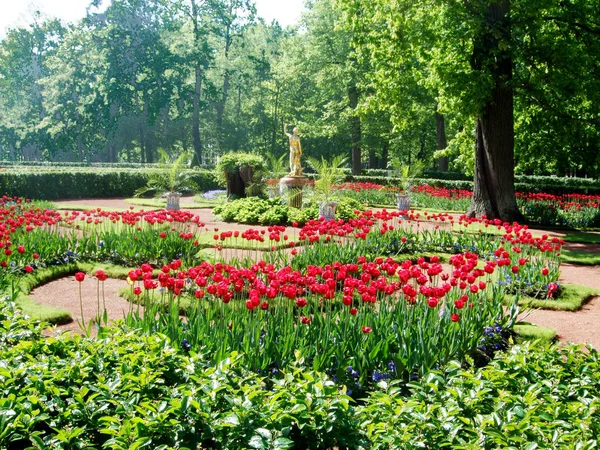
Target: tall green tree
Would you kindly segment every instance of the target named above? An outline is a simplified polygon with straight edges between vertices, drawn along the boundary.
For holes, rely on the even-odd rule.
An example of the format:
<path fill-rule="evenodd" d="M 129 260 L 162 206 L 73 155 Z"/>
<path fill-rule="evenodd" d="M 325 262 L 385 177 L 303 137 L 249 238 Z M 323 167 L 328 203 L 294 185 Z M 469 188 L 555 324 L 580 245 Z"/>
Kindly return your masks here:
<path fill-rule="evenodd" d="M 373 25 L 362 41 L 356 42 L 357 46 L 370 54 L 379 65 L 386 65 L 386 55 L 397 54 L 401 61 L 414 61 L 413 67 L 421 67 L 418 83 L 432 90 L 439 106 L 439 112 L 454 116 L 452 120 L 467 124 L 474 119 L 475 175 L 474 198 L 468 213 L 509 220 L 520 219 L 514 194 L 515 114 L 515 94 L 523 95 L 518 86 L 530 90 L 530 85 L 524 84 L 517 77 L 524 73 L 537 73 L 541 46 L 537 44 L 530 45 L 539 39 L 565 41 L 560 36 L 564 29 L 538 25 L 550 22 L 568 23 L 571 28 L 569 46 L 573 49 L 598 45 L 583 36 L 597 31 L 592 13 L 594 1 L 556 3 L 550 0 L 529 1 L 509 0 L 497 0 L 450 2 L 435 0 L 400 0 L 386 1 L 340 0 L 348 12 L 348 17 L 365 29 L 364 21 Z M 575 80 L 584 78 L 576 67 L 597 67 L 596 50 L 589 52 L 577 52 L 585 61 L 566 70 Z M 552 92 L 564 93 L 567 86 L 550 77 L 536 80 Z M 387 83 L 396 83 L 402 90 L 407 71 L 402 71 L 395 77 L 390 72 Z M 389 14 L 384 17 L 376 12 L 384 8 Z M 571 9 L 577 11 L 577 21 L 573 22 Z M 542 70 L 552 70 L 553 62 Z M 586 94 L 591 95 L 591 89 L 586 89 Z"/>
<path fill-rule="evenodd" d="M 0 114 L 0 143 L 7 151 L 7 156 L 12 159 L 38 159 L 46 157 L 49 150 L 53 149 L 53 143 L 38 125 L 47 115 L 43 102 L 42 86 L 38 82 L 48 74 L 47 60 L 55 53 L 65 31 L 61 24 L 56 20 L 44 22 L 38 14 L 30 26 L 9 31 L 6 37 L 0 43 L 0 96 L 2 107 Z"/>

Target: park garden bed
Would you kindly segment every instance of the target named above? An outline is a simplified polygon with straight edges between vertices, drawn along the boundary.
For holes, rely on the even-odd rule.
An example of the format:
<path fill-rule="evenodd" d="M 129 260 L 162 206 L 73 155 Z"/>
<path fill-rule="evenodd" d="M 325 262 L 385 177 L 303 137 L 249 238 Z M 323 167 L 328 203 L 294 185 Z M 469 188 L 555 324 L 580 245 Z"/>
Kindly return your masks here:
<path fill-rule="evenodd" d="M 529 346 L 510 348 L 516 313 L 516 298 L 506 307 L 506 293 L 536 295 L 550 301 L 561 293 L 558 287 L 560 239 L 534 236 L 520 225 L 441 214 L 389 211 L 358 211 L 347 221 L 312 220 L 291 232 L 282 227 L 234 233 L 209 231 L 196 215 L 186 212 L 93 211 L 57 213 L 16 199 L 4 199 L 3 224 L 2 289 L 10 299 L 2 301 L 2 389 L 0 441 L 14 447 L 80 445 L 118 449 L 130 446 L 224 448 L 404 448 L 411 442 L 426 446 L 479 444 L 491 448 L 528 442 L 549 445 L 559 427 L 564 445 L 584 444 L 597 439 L 597 384 L 589 374 L 598 368 L 597 352 Z M 129 268 L 113 270 L 130 281 L 129 295 L 145 309 L 132 308 L 119 325 L 108 324 L 98 295 L 98 315 L 85 321 L 99 336 L 41 337 L 42 326 L 22 316 L 11 300 L 20 301 L 13 288 L 29 278 L 50 279 L 54 273 L 101 261 Z M 260 244 L 266 248 L 262 261 L 247 259 L 201 261 L 203 247 L 253 247 Z M 585 413 L 576 404 L 563 405 L 556 400 L 568 395 L 563 384 L 586 390 L 576 401 L 589 406 Z M 563 418 L 568 414 L 585 433 L 575 434 Z M 546 386 L 537 375 L 554 370 L 554 381 Z M 99 288 L 108 271 L 87 266 L 97 276 Z M 457 405 L 449 415 L 429 405 Z M 536 365 L 536 378 L 522 367 L 524 360 Z M 528 427 L 513 426 L 527 416 Z M 511 406 L 498 413 L 497 402 Z M 531 388 L 540 395 L 523 397 Z M 519 380 L 505 376 L 517 372 Z M 428 421 L 432 426 L 414 427 Z"/>

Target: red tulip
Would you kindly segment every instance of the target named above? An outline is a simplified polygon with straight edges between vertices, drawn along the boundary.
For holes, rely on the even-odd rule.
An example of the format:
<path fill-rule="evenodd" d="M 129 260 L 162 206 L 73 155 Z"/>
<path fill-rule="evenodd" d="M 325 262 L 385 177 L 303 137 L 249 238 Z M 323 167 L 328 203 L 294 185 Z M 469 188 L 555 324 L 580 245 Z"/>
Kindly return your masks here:
<path fill-rule="evenodd" d="M 100 269 L 96 271 L 95 276 L 99 281 L 105 281 L 108 277 L 106 273 L 102 270 Z"/>
<path fill-rule="evenodd" d="M 81 282 L 83 282 L 85 277 L 85 273 L 81 272 L 77 272 L 75 275 L 75 277 L 76 281 Z"/>

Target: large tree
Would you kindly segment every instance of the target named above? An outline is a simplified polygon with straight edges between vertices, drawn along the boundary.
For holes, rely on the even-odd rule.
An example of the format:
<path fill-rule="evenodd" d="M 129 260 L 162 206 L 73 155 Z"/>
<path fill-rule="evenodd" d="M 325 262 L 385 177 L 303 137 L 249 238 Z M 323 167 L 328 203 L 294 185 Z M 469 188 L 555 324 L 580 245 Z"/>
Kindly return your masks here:
<path fill-rule="evenodd" d="M 413 76 L 419 85 L 429 89 L 441 113 L 451 116 L 453 123 L 462 124 L 461 129 L 474 121 L 475 175 L 474 198 L 468 213 L 475 215 L 484 215 L 509 221 L 521 218 L 515 200 L 514 177 L 515 130 L 514 125 L 515 93 L 524 96 L 534 86 L 513 75 L 514 67 L 518 75 L 539 73 L 540 45 L 537 40 L 559 39 L 562 34 L 569 34 L 568 45 L 580 49 L 582 45 L 597 47 L 597 43 L 584 37 L 597 32 L 591 0 L 573 3 L 564 1 L 558 5 L 550 0 L 496 0 L 448 2 L 437 0 L 339 0 L 346 8 L 348 21 L 352 23 L 360 39 L 356 41 L 358 51 L 370 57 L 379 75 L 372 78 L 386 86 L 396 86 L 398 99 L 406 99 L 407 81 Z M 551 76 L 536 79 L 538 90 L 564 94 L 567 84 Z M 587 85 L 588 74 L 579 72 L 574 63 L 565 73 Z M 578 67 L 597 67 L 597 62 L 591 63 L 589 54 L 598 54 L 595 50 L 589 53 L 577 51 L 584 59 Z M 542 69 L 551 74 L 556 63 L 545 58 Z M 390 71 L 387 66 L 397 66 L 397 61 L 403 62 L 406 70 Z M 587 88 L 584 98 L 587 105 L 594 90 Z M 546 26 L 550 22 L 562 23 L 564 28 Z M 598 119 L 593 107 L 585 115 Z M 399 106 L 396 117 L 406 108 Z M 527 139 L 524 132 L 519 138 Z"/>

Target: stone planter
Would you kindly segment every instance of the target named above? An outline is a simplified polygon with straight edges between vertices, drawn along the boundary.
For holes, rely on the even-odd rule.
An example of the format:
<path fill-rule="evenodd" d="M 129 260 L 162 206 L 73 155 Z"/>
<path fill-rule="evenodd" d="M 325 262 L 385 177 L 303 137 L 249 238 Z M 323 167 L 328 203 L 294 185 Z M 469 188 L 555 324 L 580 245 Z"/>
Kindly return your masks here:
<path fill-rule="evenodd" d="M 406 211 L 410 210 L 410 199 L 408 195 L 404 194 L 398 194 L 397 197 L 397 204 L 398 210 L 402 211 Z"/>
<path fill-rule="evenodd" d="M 338 203 L 334 202 L 323 202 L 320 204 L 319 211 L 319 216 L 324 218 L 326 220 L 334 220 L 335 218 L 335 214 L 337 209 Z"/>
<path fill-rule="evenodd" d="M 176 192 L 171 192 L 164 194 L 163 197 L 166 198 L 166 209 L 169 210 L 180 210 L 180 200 L 181 194 Z"/>

